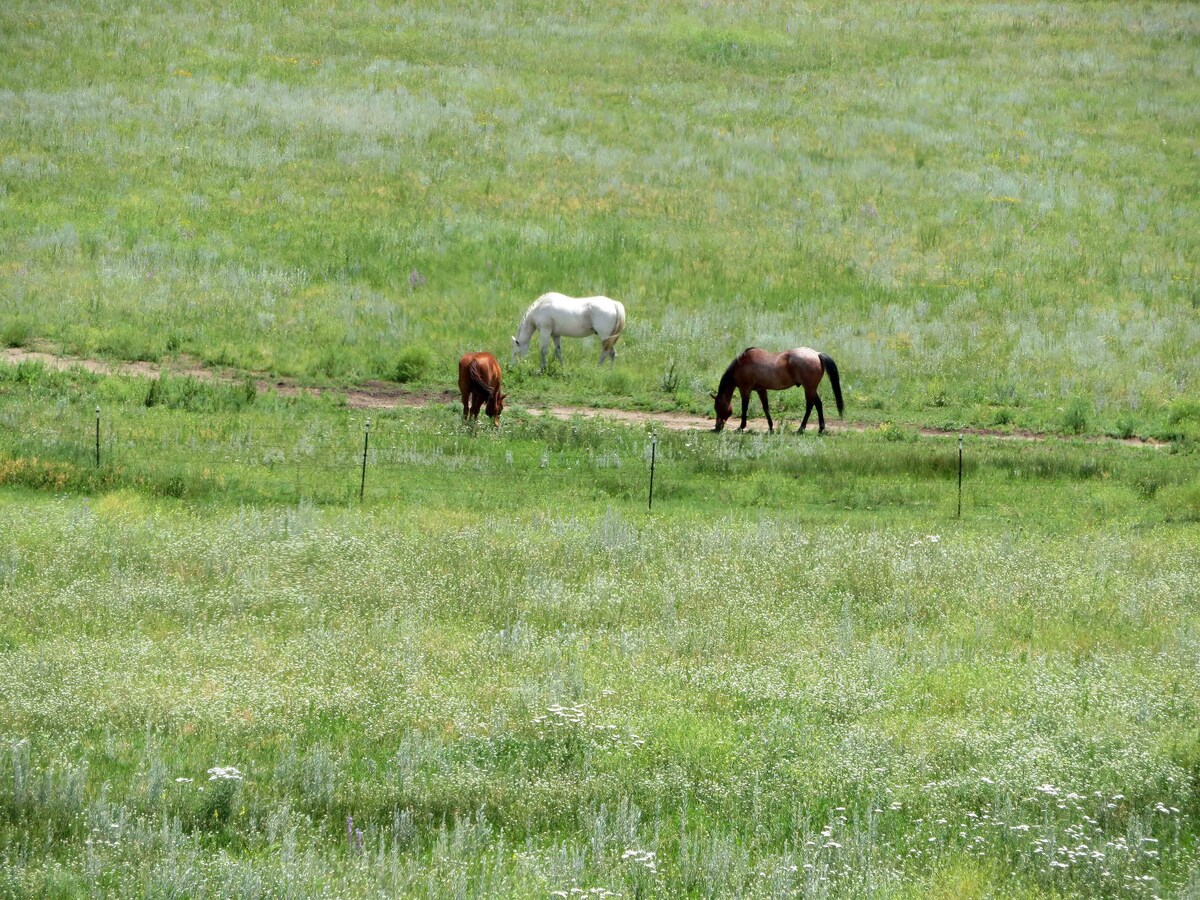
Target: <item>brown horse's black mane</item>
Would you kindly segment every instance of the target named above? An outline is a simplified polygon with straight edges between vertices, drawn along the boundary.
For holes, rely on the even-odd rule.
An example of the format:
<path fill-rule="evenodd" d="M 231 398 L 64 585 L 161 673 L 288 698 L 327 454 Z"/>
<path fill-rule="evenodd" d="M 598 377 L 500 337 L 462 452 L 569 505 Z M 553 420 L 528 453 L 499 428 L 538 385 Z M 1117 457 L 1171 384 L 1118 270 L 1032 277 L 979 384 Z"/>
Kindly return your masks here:
<path fill-rule="evenodd" d="M 732 361 L 723 374 L 719 383 L 718 390 L 718 396 L 732 395 L 734 388 L 734 372 L 737 367 L 742 361 L 746 353 L 757 348 L 753 347 L 748 347 Z"/>

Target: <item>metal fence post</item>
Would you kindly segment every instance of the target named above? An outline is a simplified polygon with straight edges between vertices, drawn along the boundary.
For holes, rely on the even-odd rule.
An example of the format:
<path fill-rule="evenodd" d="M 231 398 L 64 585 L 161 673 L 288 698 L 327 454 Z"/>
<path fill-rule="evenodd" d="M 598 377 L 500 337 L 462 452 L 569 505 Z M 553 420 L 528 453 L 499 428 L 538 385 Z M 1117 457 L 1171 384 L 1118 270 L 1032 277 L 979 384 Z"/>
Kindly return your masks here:
<path fill-rule="evenodd" d="M 100 419 L 100 407 L 97 403 L 95 407 L 95 463 L 98 468 L 101 462 L 100 449 L 101 426 Z"/>
<path fill-rule="evenodd" d="M 650 475 L 648 509 L 652 511 L 653 499 L 653 493 L 656 453 L 657 435 L 655 430 L 652 434 Z"/>
<path fill-rule="evenodd" d="M 362 470 L 360 486 L 360 502 L 363 500 L 365 491 L 365 481 L 367 466 L 367 460 L 369 441 L 369 436 L 370 420 L 368 416 L 366 420 L 364 432 L 364 445 L 362 465 Z"/>
<path fill-rule="evenodd" d="M 961 518 L 962 496 L 963 462 L 963 435 L 960 434 L 958 440 L 958 500 L 956 518 Z"/>

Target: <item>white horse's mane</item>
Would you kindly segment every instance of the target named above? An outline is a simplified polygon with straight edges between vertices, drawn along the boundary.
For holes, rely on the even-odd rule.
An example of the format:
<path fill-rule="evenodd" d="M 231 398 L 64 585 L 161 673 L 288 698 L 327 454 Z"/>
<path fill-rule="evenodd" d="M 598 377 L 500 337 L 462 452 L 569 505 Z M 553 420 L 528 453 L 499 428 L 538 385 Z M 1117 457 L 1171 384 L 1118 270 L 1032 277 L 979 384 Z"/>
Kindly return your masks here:
<path fill-rule="evenodd" d="M 542 294 L 531 303 L 523 314 L 519 327 L 523 325 L 533 311 L 537 307 L 545 301 L 548 295 L 549 294 Z"/>

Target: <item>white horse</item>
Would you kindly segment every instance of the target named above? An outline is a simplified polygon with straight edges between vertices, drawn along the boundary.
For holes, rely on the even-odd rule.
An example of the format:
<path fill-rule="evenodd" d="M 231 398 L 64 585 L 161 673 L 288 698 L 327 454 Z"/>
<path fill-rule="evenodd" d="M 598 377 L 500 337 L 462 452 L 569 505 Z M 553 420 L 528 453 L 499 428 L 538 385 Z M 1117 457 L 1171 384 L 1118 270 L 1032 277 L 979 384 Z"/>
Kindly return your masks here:
<path fill-rule="evenodd" d="M 557 359 L 563 364 L 560 337 L 586 337 L 594 333 L 602 340 L 602 350 L 599 361 L 600 366 L 608 358 L 615 364 L 615 345 L 625 326 L 625 309 L 621 302 L 602 296 L 573 298 L 552 291 L 543 295 L 533 302 L 523 316 L 517 335 L 513 337 L 513 362 L 527 354 L 534 330 L 541 333 L 541 370 L 545 372 L 550 339 L 554 342 Z"/>

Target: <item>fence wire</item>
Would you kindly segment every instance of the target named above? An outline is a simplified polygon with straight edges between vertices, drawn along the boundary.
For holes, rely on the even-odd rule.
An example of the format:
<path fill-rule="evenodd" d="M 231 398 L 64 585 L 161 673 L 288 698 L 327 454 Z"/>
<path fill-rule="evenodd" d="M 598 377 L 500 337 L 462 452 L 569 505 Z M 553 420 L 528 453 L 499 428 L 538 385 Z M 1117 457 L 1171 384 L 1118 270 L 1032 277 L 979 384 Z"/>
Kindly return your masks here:
<path fill-rule="evenodd" d="M 498 476 L 533 492 L 562 477 L 586 481 L 597 491 L 644 505 L 648 499 L 652 435 L 627 428 L 603 434 L 603 446 L 595 446 L 596 432 L 555 422 L 552 439 L 539 439 L 539 425 L 508 427 L 496 434 L 486 422 L 472 429 L 457 422 L 419 430 L 393 419 L 373 420 L 363 462 L 366 416 L 335 424 L 326 420 L 283 427 L 257 423 L 208 423 L 192 428 L 145 422 L 136 410 L 126 415 L 101 412 L 100 464 L 106 471 L 136 469 L 168 480 L 167 490 L 185 493 L 188 481 L 210 490 L 235 489 L 268 500 L 343 502 L 421 498 L 430 488 L 421 477 L 398 479 L 397 474 L 436 470 L 464 476 L 453 489 L 472 495 L 482 489 L 477 479 Z M 796 479 L 813 490 L 844 497 L 849 508 L 893 505 L 922 506 L 954 512 L 957 505 L 955 448 L 940 443 L 936 451 L 940 462 L 923 477 L 878 473 L 841 475 L 820 458 L 814 438 L 788 442 L 756 432 L 736 441 L 710 441 L 696 431 L 657 444 L 656 500 L 663 503 L 674 489 L 671 472 L 693 479 L 699 471 L 717 478 L 749 477 L 764 470 L 773 477 Z M 57 458 L 82 468 L 95 466 L 95 421 L 54 413 L 23 420 L 15 450 Z M 922 481 L 928 482 L 928 497 L 913 496 Z"/>

